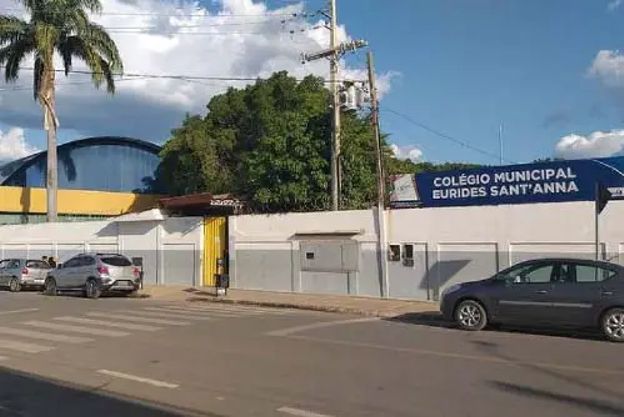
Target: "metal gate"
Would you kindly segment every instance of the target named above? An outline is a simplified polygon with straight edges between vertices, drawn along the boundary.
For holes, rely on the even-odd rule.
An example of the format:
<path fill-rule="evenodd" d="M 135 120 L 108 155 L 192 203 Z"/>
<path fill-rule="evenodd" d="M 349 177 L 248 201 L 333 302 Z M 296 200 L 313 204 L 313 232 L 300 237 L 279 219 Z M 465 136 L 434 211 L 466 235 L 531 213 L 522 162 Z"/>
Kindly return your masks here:
<path fill-rule="evenodd" d="M 215 286 L 215 274 L 222 272 L 227 272 L 227 218 L 223 217 L 205 217 L 203 224 L 204 241 L 203 262 L 203 275 L 202 286 Z M 225 270 L 219 271 L 218 260 L 222 260 Z"/>

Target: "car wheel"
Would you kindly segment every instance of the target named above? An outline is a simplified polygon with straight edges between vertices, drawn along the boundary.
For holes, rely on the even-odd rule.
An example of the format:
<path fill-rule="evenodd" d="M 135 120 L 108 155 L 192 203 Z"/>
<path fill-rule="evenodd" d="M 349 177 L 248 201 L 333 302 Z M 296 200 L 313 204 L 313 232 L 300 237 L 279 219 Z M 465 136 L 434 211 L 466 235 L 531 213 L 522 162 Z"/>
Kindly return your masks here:
<path fill-rule="evenodd" d="M 13 292 L 19 292 L 21 288 L 21 285 L 19 281 L 16 277 L 14 277 L 10 280 L 9 287 L 10 291 Z"/>
<path fill-rule="evenodd" d="M 100 297 L 101 293 L 101 289 L 99 285 L 95 279 L 88 279 L 85 285 L 85 295 L 87 298 L 96 299 Z"/>
<path fill-rule="evenodd" d="M 473 331 L 482 330 L 487 324 L 487 314 L 483 306 L 478 302 L 474 300 L 465 300 L 458 305 L 455 311 L 455 319 L 458 325 L 461 329 Z"/>
<path fill-rule="evenodd" d="M 44 287 L 44 294 L 49 296 L 53 296 L 57 295 L 58 290 L 57 288 L 57 284 L 54 278 L 49 277 L 45 280 Z"/>
<path fill-rule="evenodd" d="M 604 335 L 610 340 L 616 342 L 624 342 L 624 308 L 615 308 L 606 312 L 603 316 L 601 325 Z"/>

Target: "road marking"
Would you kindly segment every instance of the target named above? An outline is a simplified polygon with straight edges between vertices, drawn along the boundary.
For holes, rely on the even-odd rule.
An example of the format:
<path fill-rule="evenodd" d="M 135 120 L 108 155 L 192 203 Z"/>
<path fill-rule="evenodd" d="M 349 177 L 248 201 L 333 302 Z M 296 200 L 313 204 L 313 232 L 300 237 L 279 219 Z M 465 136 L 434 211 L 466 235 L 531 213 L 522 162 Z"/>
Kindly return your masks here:
<path fill-rule="evenodd" d="M 155 312 L 172 315 L 171 317 L 179 316 L 186 317 L 192 317 L 197 320 L 201 320 L 204 319 L 209 320 L 211 315 L 212 317 L 220 315 L 226 317 L 234 316 L 229 313 L 225 313 L 217 312 L 219 313 L 202 314 L 202 312 L 192 311 L 183 311 L 170 308 L 158 307 L 146 307 L 142 309 L 150 312 Z"/>
<path fill-rule="evenodd" d="M 258 306 L 249 305 L 243 304 L 233 304 L 221 302 L 214 302 L 210 303 L 206 303 L 202 305 L 198 305 L 196 304 L 188 308 L 196 308 L 200 309 L 211 310 L 215 309 L 219 310 L 235 312 L 262 313 L 284 314 L 285 312 L 283 308 L 266 308 Z"/>
<path fill-rule="evenodd" d="M 190 325 L 190 322 L 169 320 L 147 317 L 141 317 L 128 315 L 124 315 L 110 314 L 106 312 L 87 312 L 86 316 L 105 318 L 115 319 L 127 321 L 132 321 L 142 323 L 146 323 L 166 325 L 174 325 L 183 326 Z"/>
<path fill-rule="evenodd" d="M 21 313 L 30 312 L 39 311 L 39 308 L 26 308 L 22 309 L 12 310 L 4 311 L 0 311 L 0 315 L 3 315 Z"/>
<path fill-rule="evenodd" d="M 296 335 L 286 336 L 291 339 L 338 345 L 384 350 L 402 353 L 408 353 L 438 357 L 448 359 L 459 359 L 500 364 L 514 367 L 526 365 L 548 369 L 573 372 L 612 375 L 624 375 L 624 370 L 600 368 L 593 368 L 581 367 L 574 365 L 563 365 L 551 363 L 539 362 L 515 361 L 497 357 L 477 355 L 470 355 L 450 352 L 446 352 L 422 349 L 395 347 L 371 343 L 361 342 L 354 342 L 342 340 L 335 340 L 308 336 Z"/>
<path fill-rule="evenodd" d="M 163 328 L 141 324 L 126 323 L 108 322 L 110 321 L 92 319 L 75 317 L 65 316 L 55 317 L 54 320 L 86 324 L 98 325 L 129 330 L 150 331 L 155 331 L 160 330 Z"/>
<path fill-rule="evenodd" d="M 350 319 L 344 320 L 319 322 L 306 325 L 297 326 L 279 330 L 272 331 L 265 334 L 271 336 L 286 336 L 303 331 L 321 328 L 337 326 L 357 323 L 377 321 L 380 319 L 376 317 L 368 317 L 366 318 Z"/>
<path fill-rule="evenodd" d="M 18 329 L 6 327 L 0 327 L 0 333 L 4 334 L 8 334 L 16 336 L 20 336 L 30 338 L 46 340 L 51 341 L 71 343 L 84 343 L 93 341 L 93 339 L 84 337 L 72 336 L 57 334 L 46 333 L 32 330 L 22 329 Z"/>
<path fill-rule="evenodd" d="M 334 417 L 329 415 L 325 414 L 316 413 L 311 411 L 295 408 L 289 407 L 284 406 L 277 409 L 277 411 L 295 416 L 302 417 Z"/>
<path fill-rule="evenodd" d="M 235 314 L 239 314 L 254 315 L 261 314 L 261 312 L 248 311 L 242 310 L 229 309 L 215 308 L 187 307 L 177 306 L 164 306 L 168 309 L 182 312 L 201 313 L 218 313 Z"/>
<path fill-rule="evenodd" d="M 28 353 L 38 353 L 53 350 L 54 347 L 38 345 L 39 344 L 34 344 L 3 339 L 0 339 L 0 348 L 5 349 L 13 350 Z"/>
<path fill-rule="evenodd" d="M 119 337 L 126 336 L 130 335 L 130 333 L 113 330 L 98 329 L 90 327 L 86 327 L 62 324 L 52 323 L 40 321 L 28 321 L 23 323 L 27 325 L 36 327 L 62 331 L 66 331 L 100 336 Z"/>
<path fill-rule="evenodd" d="M 120 372 L 102 369 L 96 371 L 97 373 L 118 378 L 139 382 L 162 388 L 167 388 L 171 389 L 178 388 L 180 385 L 162 381 L 133 375 Z"/>
<path fill-rule="evenodd" d="M 143 318 L 151 320 L 152 319 L 158 320 L 161 319 L 174 319 L 174 323 L 177 319 L 188 320 L 210 320 L 210 317 L 197 317 L 192 315 L 176 314 L 165 313 L 149 311 L 127 310 L 115 310 L 115 314 L 116 312 L 122 313 L 130 315 L 133 317 Z M 191 323 L 186 322 L 187 325 Z M 104 313 L 105 315 L 108 313 Z"/>

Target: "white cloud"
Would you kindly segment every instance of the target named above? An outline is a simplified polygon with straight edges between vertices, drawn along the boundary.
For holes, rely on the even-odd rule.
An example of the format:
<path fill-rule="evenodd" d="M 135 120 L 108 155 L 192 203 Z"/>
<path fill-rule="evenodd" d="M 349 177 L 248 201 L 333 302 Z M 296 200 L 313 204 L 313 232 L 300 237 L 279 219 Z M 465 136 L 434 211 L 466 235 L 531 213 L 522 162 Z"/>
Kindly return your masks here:
<path fill-rule="evenodd" d="M 612 0 L 607 4 L 607 8 L 609 11 L 613 11 L 617 9 L 622 5 L 624 0 Z"/>
<path fill-rule="evenodd" d="M 5 133 L 0 130 L 0 162 L 6 162 L 18 159 L 39 151 L 38 149 L 32 146 L 27 143 L 24 134 L 24 130 L 20 128 L 11 128 Z"/>
<path fill-rule="evenodd" d="M 600 50 L 597 54 L 593 61 L 591 66 L 588 71 L 589 75 L 598 79 L 604 84 L 609 87 L 624 87 L 624 56 L 619 51 L 609 50 Z"/>
<path fill-rule="evenodd" d="M 596 157 L 606 157 L 624 153 L 624 129 L 618 129 L 607 132 L 597 131 L 586 136 L 584 135 L 571 134 L 563 137 L 558 141 L 555 147 L 555 156 L 560 158 L 569 159 Z"/>
<path fill-rule="evenodd" d="M 423 158 L 423 152 L 418 148 L 414 146 L 399 146 L 395 144 L 390 144 L 391 149 L 397 159 L 408 159 L 415 163 L 421 162 Z"/>
<path fill-rule="evenodd" d="M 325 49 L 329 42 L 329 32 L 316 23 L 283 15 L 304 12 L 304 3 L 290 3 L 276 9 L 269 9 L 264 2 L 248 0 L 221 0 L 214 2 L 221 10 L 211 12 L 200 3 L 192 0 L 165 2 L 158 0 L 102 0 L 104 14 L 95 19 L 107 28 L 144 28 L 140 29 L 108 29 L 120 49 L 126 73 L 179 74 L 198 76 L 265 77 L 276 71 L 285 70 L 298 77 L 312 74 L 328 77 L 328 63 L 324 60 L 301 64 L 300 53 Z M 110 97 L 103 91 L 96 91 L 88 82 L 88 76 L 73 74 L 66 78 L 58 74 L 57 112 L 62 128 L 72 129 L 88 134 L 126 135 L 155 140 L 165 139 L 172 128 L 178 126 L 185 113 L 204 113 L 206 104 L 213 95 L 223 92 L 230 86 L 243 87 L 246 82 L 199 81 L 193 82 L 165 79 L 125 79 L 118 82 L 116 95 Z M 0 92 L 0 120 L 8 124 L 41 129 L 40 107 L 33 101 L 31 91 Z M 379 74 L 379 91 L 387 94 L 392 79 L 397 73 Z M 365 71 L 354 68 L 344 68 L 344 76 L 365 78 Z M 24 70 L 17 85 L 27 87 L 31 85 L 32 74 Z M 0 9 L 15 8 L 14 0 L 0 0 Z M 338 36 L 344 40 L 349 38 L 346 28 L 341 25 Z"/>

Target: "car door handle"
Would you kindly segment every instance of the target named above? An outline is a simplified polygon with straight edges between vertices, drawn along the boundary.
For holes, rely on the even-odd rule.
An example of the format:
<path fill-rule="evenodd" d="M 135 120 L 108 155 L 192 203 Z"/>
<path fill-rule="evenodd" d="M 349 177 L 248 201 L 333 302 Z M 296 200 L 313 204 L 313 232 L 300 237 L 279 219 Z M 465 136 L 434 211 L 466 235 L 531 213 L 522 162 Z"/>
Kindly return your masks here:
<path fill-rule="evenodd" d="M 539 294 L 546 294 L 549 292 L 546 290 L 537 290 L 536 293 Z"/>
<path fill-rule="evenodd" d="M 612 296 L 614 294 L 613 291 L 603 291 L 602 294 L 604 296 Z"/>

